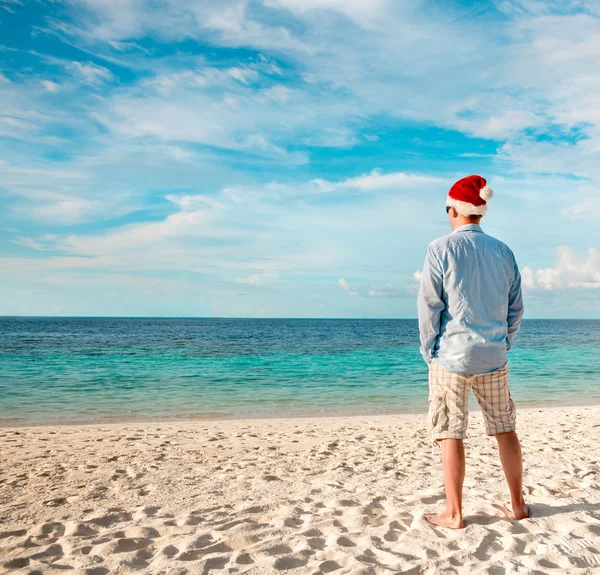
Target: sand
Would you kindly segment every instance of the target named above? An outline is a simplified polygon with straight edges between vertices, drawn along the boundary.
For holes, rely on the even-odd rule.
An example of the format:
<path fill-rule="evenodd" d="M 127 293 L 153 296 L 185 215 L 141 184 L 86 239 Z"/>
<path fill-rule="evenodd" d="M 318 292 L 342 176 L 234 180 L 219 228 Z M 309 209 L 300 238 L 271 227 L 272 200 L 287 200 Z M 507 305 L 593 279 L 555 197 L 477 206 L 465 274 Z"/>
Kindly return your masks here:
<path fill-rule="evenodd" d="M 518 422 L 525 462 L 525 495 L 532 508 L 532 518 L 519 522 L 503 518 L 499 507 L 509 499 L 497 456 L 496 441 L 485 436 L 480 412 L 471 414 L 464 504 L 466 528 L 460 532 L 431 527 L 422 514 L 442 509 L 443 485 L 439 451 L 432 453 L 424 415 L 120 424 L 0 429 L 0 571 L 30 573 L 59 573 L 101 575 L 109 573 L 369 573 L 600 573 L 600 407 L 519 409 Z"/>

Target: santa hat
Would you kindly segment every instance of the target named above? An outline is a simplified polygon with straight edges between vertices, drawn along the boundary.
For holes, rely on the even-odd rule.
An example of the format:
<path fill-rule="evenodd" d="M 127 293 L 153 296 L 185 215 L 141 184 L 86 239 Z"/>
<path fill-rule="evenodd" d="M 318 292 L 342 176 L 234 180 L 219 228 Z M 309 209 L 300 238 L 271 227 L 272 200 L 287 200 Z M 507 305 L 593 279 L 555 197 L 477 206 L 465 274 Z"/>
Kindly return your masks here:
<path fill-rule="evenodd" d="M 446 201 L 446 206 L 455 208 L 458 213 L 464 216 L 477 215 L 483 216 L 487 210 L 486 200 L 490 199 L 493 195 L 493 191 L 488 187 L 485 179 L 477 175 L 472 175 L 461 179 L 454 184 L 449 191 Z"/>

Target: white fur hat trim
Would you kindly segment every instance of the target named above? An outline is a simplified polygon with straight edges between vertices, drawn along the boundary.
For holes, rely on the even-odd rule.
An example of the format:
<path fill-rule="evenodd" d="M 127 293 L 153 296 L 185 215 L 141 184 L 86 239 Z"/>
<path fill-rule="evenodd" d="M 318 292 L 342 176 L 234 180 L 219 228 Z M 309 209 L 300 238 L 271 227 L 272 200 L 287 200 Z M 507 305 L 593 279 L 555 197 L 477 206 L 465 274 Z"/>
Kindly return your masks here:
<path fill-rule="evenodd" d="M 464 216 L 479 215 L 483 216 L 487 210 L 487 205 L 476 206 L 472 204 L 451 198 L 450 196 L 447 196 L 446 205 L 454 208 L 460 214 Z"/>

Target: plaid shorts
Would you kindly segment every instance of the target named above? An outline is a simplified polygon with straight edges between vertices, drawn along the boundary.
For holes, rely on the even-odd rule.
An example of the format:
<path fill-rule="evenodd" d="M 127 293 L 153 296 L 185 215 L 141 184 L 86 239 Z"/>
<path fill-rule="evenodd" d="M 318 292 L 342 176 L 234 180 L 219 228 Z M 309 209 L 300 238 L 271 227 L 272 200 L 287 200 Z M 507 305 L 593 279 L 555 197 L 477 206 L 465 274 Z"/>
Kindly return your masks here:
<path fill-rule="evenodd" d="M 429 402 L 428 421 L 434 443 L 445 438 L 465 439 L 468 425 L 468 403 L 469 393 L 472 388 L 482 411 L 487 435 L 493 435 L 512 431 L 516 429 L 516 409 L 510 394 L 508 382 L 508 365 L 490 373 L 461 375 L 444 370 L 434 359 L 429 365 Z"/>

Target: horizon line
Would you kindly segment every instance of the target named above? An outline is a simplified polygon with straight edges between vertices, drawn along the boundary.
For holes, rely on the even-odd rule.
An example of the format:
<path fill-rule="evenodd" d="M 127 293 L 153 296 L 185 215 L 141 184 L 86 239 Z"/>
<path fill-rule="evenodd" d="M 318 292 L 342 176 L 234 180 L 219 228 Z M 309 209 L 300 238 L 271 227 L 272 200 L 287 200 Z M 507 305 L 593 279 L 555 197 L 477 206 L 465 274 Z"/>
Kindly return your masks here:
<path fill-rule="evenodd" d="M 279 317 L 237 316 L 184 316 L 152 315 L 148 316 L 140 315 L 123 316 L 107 315 L 4 315 L 0 314 L 0 320 L 5 319 L 39 319 L 43 318 L 50 319 L 232 319 L 255 320 L 318 320 L 373 321 L 377 320 L 386 321 L 394 320 L 401 321 L 418 321 L 418 317 Z M 561 318 L 529 317 L 531 318 L 524 318 L 523 321 L 535 320 L 536 321 L 600 321 L 600 317 L 596 318 L 581 318 L 577 317 Z"/>

